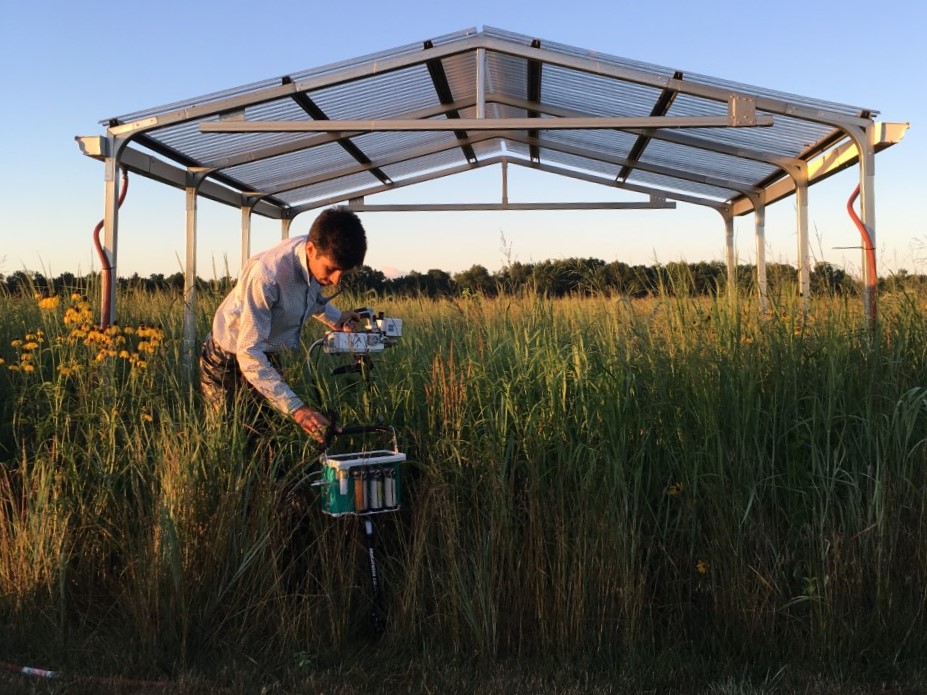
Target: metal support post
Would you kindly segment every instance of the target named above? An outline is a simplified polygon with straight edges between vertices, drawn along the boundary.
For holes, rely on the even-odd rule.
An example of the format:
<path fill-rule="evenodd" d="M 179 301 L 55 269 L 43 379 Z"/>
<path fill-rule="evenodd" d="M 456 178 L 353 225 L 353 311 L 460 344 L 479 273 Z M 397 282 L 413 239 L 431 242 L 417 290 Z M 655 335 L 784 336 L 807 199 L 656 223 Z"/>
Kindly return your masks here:
<path fill-rule="evenodd" d="M 253 207 L 251 201 L 246 198 L 241 209 L 241 245 L 240 272 L 242 271 L 251 255 L 251 224 Z"/>
<path fill-rule="evenodd" d="M 725 227 L 725 244 L 728 290 L 728 297 L 732 300 L 736 298 L 737 290 L 736 263 L 736 258 L 734 242 L 734 228 L 733 215 L 726 212 L 723 216 Z"/>
<path fill-rule="evenodd" d="M 798 247 L 797 251 L 798 267 L 799 295 L 801 297 L 803 310 L 807 310 L 810 302 L 810 246 L 808 228 L 808 185 L 807 168 L 804 167 L 800 175 L 796 177 L 796 216 Z"/>
<path fill-rule="evenodd" d="M 768 291 L 767 282 L 765 230 L 765 192 L 753 193 L 746 193 L 754 209 L 756 266 L 756 279 L 758 291 L 758 301 L 760 311 L 766 311 L 768 304 Z"/>
<path fill-rule="evenodd" d="M 212 169 L 190 168 L 187 172 L 187 185 L 185 189 L 186 213 L 186 234 L 184 292 L 183 354 L 182 355 L 183 365 L 188 378 L 192 379 L 194 358 L 196 346 L 196 254 L 198 189 Z"/>
<path fill-rule="evenodd" d="M 118 219 L 120 188 L 120 156 L 128 143 L 125 139 L 109 135 L 106 140 L 106 156 L 104 162 L 104 234 L 102 246 L 111 279 L 108 290 L 109 297 L 101 297 L 101 322 L 113 321 L 116 314 L 118 237 Z M 107 272 L 106 268 L 101 268 L 101 273 Z"/>

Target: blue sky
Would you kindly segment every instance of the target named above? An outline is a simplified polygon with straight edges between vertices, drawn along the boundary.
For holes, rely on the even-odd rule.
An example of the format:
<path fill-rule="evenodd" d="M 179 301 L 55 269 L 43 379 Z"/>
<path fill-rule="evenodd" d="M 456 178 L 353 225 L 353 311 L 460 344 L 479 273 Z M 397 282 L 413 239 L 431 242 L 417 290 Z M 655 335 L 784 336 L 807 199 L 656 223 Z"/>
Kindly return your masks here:
<path fill-rule="evenodd" d="M 568 4 L 477 0 L 466 2 L 341 3 L 322 10 L 315 3 L 271 0 L 263 2 L 216 1 L 141 3 L 44 2 L 8 3 L 0 27 L 2 108 L 0 185 L 5 193 L 0 274 L 23 269 L 54 275 L 67 271 L 79 274 L 98 268 L 90 236 L 103 211 L 103 165 L 80 154 L 74 136 L 103 134 L 102 119 L 476 27 L 489 26 L 631 59 L 880 111 L 879 120 L 911 122 L 903 142 L 876 156 L 876 230 L 880 271 L 927 272 L 927 214 L 924 210 L 927 106 L 920 67 L 927 59 L 923 31 L 926 9 L 847 1 L 755 3 L 729 2 L 623 3 L 612 0 L 575 0 Z M 477 263 L 495 271 L 508 260 L 531 261 L 577 256 L 637 263 L 719 260 L 725 256 L 722 219 L 710 210 L 680 203 L 676 210 L 591 212 L 369 213 L 363 217 L 370 241 L 367 263 L 377 269 L 461 271 Z M 184 244 L 183 192 L 134 176 L 120 217 L 118 274 L 174 273 L 181 269 Z M 809 213 L 813 258 L 859 271 L 859 240 L 844 207 L 859 178 L 855 167 L 811 188 Z M 202 201 L 197 273 L 204 278 L 238 271 L 239 217 L 237 210 Z M 369 202 L 498 202 L 502 194 L 498 167 L 369 198 Z M 514 168 L 508 173 L 511 202 L 635 200 L 615 190 Z M 795 264 L 796 244 L 793 198 L 772 205 L 767 214 L 767 260 Z M 753 219 L 749 215 L 734 222 L 739 262 L 754 262 Z M 278 223 L 255 218 L 252 247 L 255 252 L 279 239 Z M 313 215 L 308 212 L 295 220 L 293 233 L 304 233 Z"/>

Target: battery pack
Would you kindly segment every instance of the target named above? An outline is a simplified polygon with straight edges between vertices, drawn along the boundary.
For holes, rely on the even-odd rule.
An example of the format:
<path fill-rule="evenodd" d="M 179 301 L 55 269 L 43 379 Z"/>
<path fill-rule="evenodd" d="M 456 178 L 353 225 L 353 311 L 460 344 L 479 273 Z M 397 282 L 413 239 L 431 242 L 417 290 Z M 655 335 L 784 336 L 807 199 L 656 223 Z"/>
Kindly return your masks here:
<path fill-rule="evenodd" d="M 402 498 L 401 465 L 406 459 L 406 454 L 388 450 L 374 450 L 331 455 L 326 453 L 319 458 L 322 465 L 321 498 L 322 511 L 332 516 L 355 515 L 365 515 L 396 511 L 400 508 Z"/>

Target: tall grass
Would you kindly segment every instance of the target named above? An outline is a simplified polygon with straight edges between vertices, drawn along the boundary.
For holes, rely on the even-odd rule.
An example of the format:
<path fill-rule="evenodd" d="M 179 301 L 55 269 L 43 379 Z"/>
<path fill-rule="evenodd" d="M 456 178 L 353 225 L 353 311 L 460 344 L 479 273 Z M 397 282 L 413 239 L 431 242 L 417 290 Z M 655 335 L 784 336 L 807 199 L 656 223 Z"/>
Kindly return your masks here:
<path fill-rule="evenodd" d="M 388 614 L 385 643 L 399 652 L 602 660 L 615 664 L 647 664 L 666 657 L 713 663 L 776 663 L 797 658 L 836 663 L 899 663 L 921 656 L 926 648 L 927 512 L 924 493 L 927 330 L 921 297 L 882 297 L 880 331 L 870 337 L 856 301 L 814 300 L 809 310 L 787 299 L 762 316 L 751 301 L 689 298 L 548 300 L 530 297 L 450 301 L 388 300 L 375 308 L 404 319 L 405 336 L 364 376 L 332 377 L 323 357 L 315 370 L 325 407 L 337 409 L 342 422 L 385 422 L 395 425 L 408 458 L 404 510 L 378 521 L 380 564 Z M 115 358 L 95 364 L 81 343 L 53 340 L 68 333 L 63 308 L 39 309 L 38 300 L 2 298 L 0 387 L 4 397 L 4 460 L 0 474 L 0 606 L 11 651 L 40 650 L 64 660 L 74 644 L 93 645 L 108 669 L 199 668 L 245 654 L 270 668 L 332 654 L 367 641 L 368 581 L 361 538 L 354 519 L 332 519 L 319 513 L 311 487 L 293 487 L 314 460 L 315 448 L 285 419 L 256 451 L 238 417 L 209 418 L 182 372 L 181 305 L 165 296 L 123 297 L 124 326 L 159 325 L 164 335 L 141 372 Z M 46 338 L 32 359 L 41 369 L 15 371 L 22 350 L 9 345 L 41 327 Z M 298 390 L 309 398 L 314 393 L 302 350 L 285 365 Z M 218 299 L 212 296 L 198 318 L 201 336 Z M 80 363 L 84 369 L 62 376 L 60 366 Z M 311 326 L 305 345 L 322 333 Z"/>

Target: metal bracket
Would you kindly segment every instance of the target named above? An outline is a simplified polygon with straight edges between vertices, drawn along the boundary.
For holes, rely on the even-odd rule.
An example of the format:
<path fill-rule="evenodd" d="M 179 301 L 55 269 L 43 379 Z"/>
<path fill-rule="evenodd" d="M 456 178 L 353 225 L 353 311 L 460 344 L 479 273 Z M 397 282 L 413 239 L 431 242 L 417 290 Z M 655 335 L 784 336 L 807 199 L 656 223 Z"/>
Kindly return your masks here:
<path fill-rule="evenodd" d="M 728 115 L 729 125 L 734 127 L 757 126 L 756 105 L 756 98 L 742 95 L 733 94 L 729 97 L 728 104 Z"/>

